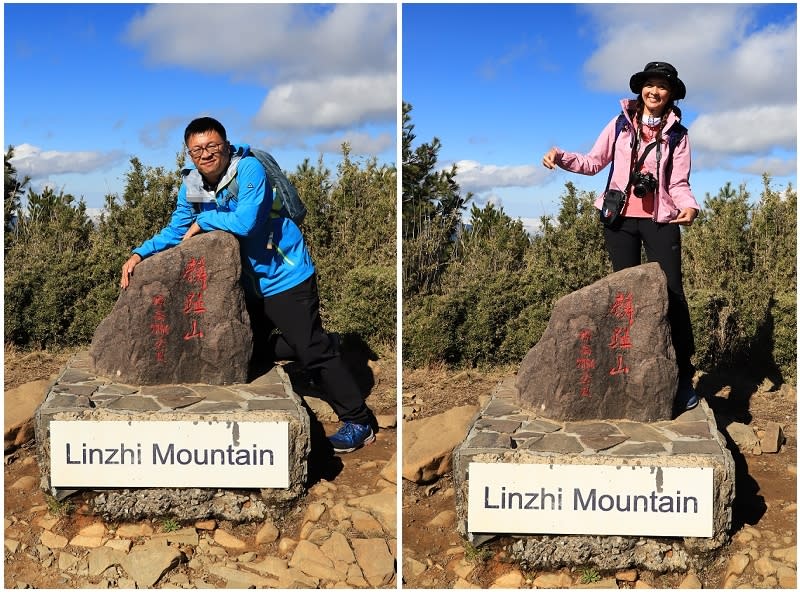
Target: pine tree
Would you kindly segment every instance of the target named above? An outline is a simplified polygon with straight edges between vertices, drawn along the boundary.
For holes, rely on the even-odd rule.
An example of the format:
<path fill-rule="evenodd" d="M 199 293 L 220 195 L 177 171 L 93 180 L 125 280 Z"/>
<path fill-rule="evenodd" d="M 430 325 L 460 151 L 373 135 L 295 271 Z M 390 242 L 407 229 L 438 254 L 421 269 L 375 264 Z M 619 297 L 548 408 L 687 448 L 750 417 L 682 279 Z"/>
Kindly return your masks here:
<path fill-rule="evenodd" d="M 28 184 L 31 178 L 27 176 L 20 180 L 18 178 L 16 169 L 11 162 L 14 156 L 14 150 L 13 146 L 9 146 L 4 158 L 4 252 L 8 251 L 10 245 L 13 241 L 15 235 L 16 223 L 18 219 L 21 205 L 21 197 L 27 184 Z"/>
<path fill-rule="evenodd" d="M 455 164 L 448 170 L 436 171 L 441 143 L 436 137 L 412 150 L 412 144 L 416 138 L 410 114 L 412 106 L 404 101 L 403 106 L 402 230 L 403 250 L 403 292 L 405 297 L 434 290 L 446 266 L 453 247 L 453 240 L 461 222 L 462 213 L 473 194 L 461 195 L 459 186 L 455 180 L 457 170 Z"/>

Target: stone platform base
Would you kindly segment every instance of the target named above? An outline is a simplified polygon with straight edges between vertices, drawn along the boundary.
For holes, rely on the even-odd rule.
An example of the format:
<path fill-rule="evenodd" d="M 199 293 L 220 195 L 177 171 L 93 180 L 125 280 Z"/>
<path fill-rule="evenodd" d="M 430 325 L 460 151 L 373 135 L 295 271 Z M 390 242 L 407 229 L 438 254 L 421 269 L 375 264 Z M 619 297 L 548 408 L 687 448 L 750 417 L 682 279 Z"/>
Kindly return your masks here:
<path fill-rule="evenodd" d="M 527 569 L 548 569 L 569 566 L 594 566 L 605 570 L 636 567 L 660 572 L 701 567 L 713 561 L 718 550 L 728 542 L 731 525 L 735 470 L 733 460 L 717 427 L 713 414 L 705 402 L 671 421 L 645 423 L 617 420 L 574 422 L 559 422 L 539 417 L 518 407 L 513 377 L 499 385 L 474 421 L 465 440 L 454 452 L 454 475 L 459 532 L 473 542 L 479 543 L 498 536 L 510 536 L 516 539 L 508 548 L 511 557 Z M 656 471 L 679 467 L 713 469 L 713 535 L 709 537 L 687 537 L 521 533 L 471 531 L 468 517 L 470 463 L 492 464 L 509 463 L 511 472 L 525 470 L 526 465 L 589 465 L 593 467 L 617 467 L 622 475 L 638 470 Z M 492 499 L 492 508 L 502 503 Z M 637 520 L 634 515 L 625 520 Z"/>
<path fill-rule="evenodd" d="M 112 379 L 94 374 L 87 351 L 73 357 L 49 389 L 35 416 L 37 454 L 42 473 L 41 488 L 61 499 L 80 491 L 84 499 L 97 513 L 110 520 L 127 520 L 151 517 L 172 517 L 182 520 L 213 518 L 244 522 L 278 516 L 291 506 L 293 501 L 305 492 L 310 448 L 310 420 L 301 400 L 293 391 L 288 376 L 277 366 L 251 383 L 219 386 L 197 384 L 142 386 L 113 383 Z M 235 426 L 236 422 L 267 423 L 285 422 L 288 427 L 288 487 L 258 489 L 183 487 L 108 488 L 87 490 L 57 489 L 50 484 L 50 425 L 52 421 L 85 423 L 85 440 L 92 446 L 92 422 L 165 422 L 224 423 Z"/>

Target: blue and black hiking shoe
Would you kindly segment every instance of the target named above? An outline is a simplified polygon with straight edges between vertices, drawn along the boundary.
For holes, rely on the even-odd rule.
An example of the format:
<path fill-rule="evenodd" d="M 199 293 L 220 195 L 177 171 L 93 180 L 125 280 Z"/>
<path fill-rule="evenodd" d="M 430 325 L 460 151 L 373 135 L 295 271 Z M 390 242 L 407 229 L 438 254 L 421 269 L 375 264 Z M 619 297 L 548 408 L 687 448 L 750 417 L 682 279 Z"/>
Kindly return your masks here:
<path fill-rule="evenodd" d="M 698 396 L 690 380 L 688 381 L 680 380 L 675 402 L 675 407 L 678 413 L 690 410 L 697 406 L 699 402 Z"/>
<path fill-rule="evenodd" d="M 333 435 L 328 438 L 336 453 L 346 453 L 351 452 L 365 445 L 369 444 L 375 440 L 375 436 L 371 427 L 367 424 L 358 424 L 349 422 L 345 422 L 343 426 Z"/>

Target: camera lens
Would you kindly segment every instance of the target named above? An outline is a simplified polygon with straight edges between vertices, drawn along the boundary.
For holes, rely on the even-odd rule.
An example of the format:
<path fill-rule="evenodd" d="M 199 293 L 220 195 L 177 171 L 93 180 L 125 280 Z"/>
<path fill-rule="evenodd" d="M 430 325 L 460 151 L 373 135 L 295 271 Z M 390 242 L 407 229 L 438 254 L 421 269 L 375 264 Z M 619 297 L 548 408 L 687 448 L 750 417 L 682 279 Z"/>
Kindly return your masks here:
<path fill-rule="evenodd" d="M 642 198 L 646 195 L 647 191 L 646 187 L 641 184 L 639 184 L 634 186 L 633 191 L 634 195 L 639 198 Z"/>

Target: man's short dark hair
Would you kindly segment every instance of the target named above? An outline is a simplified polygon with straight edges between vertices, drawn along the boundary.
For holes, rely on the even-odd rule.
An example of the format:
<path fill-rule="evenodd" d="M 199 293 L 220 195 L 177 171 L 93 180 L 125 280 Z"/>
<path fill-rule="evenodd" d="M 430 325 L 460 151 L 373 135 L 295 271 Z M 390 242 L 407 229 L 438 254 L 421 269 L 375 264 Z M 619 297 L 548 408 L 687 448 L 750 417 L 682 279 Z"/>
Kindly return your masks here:
<path fill-rule="evenodd" d="M 190 136 L 207 132 L 215 131 L 220 135 L 223 141 L 227 142 L 226 130 L 222 124 L 214 118 L 208 117 L 203 117 L 192 120 L 185 129 L 184 138 L 185 144 L 188 144 L 188 140 Z"/>

